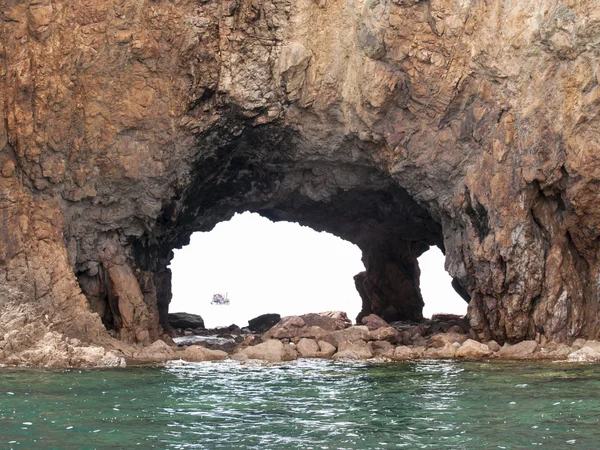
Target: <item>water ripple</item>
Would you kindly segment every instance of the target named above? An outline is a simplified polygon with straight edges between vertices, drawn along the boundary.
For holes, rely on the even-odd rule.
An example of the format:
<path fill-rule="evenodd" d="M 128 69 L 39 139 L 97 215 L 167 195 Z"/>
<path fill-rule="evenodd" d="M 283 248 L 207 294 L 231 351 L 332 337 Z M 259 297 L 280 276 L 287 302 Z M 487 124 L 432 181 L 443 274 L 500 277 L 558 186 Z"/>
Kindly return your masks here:
<path fill-rule="evenodd" d="M 540 444 L 553 447 L 597 448 L 600 441 L 600 404 L 589 394 L 600 389 L 600 379 L 595 366 L 565 366 L 530 364 L 495 364 L 437 361 L 392 365 L 378 365 L 311 360 L 302 360 L 278 365 L 247 365 L 234 362 L 208 363 L 173 362 L 162 368 L 134 368 L 123 370 L 61 372 L 2 370 L 0 377 L 0 448 L 144 448 L 179 449 L 343 449 L 436 448 L 518 448 Z"/>

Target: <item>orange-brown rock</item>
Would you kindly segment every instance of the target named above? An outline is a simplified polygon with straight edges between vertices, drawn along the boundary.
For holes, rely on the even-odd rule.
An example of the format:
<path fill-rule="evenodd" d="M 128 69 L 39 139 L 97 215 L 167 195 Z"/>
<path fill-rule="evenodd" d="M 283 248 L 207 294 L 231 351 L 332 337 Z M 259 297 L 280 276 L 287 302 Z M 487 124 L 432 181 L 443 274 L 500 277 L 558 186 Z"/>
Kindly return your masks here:
<path fill-rule="evenodd" d="M 538 348 L 538 344 L 534 341 L 531 340 L 527 341 L 523 341 L 514 345 L 506 344 L 498 351 L 498 356 L 502 358 L 509 359 L 530 359 L 535 358 L 534 353 Z"/>
<path fill-rule="evenodd" d="M 278 362 L 295 360 L 298 356 L 297 351 L 289 344 L 285 344 L 278 340 L 274 339 L 270 339 L 263 343 L 245 348 L 232 356 L 232 359 L 241 360 L 254 359 L 263 360 L 271 362 Z"/>
<path fill-rule="evenodd" d="M 369 345 L 363 340 L 356 340 L 352 341 L 341 341 L 337 352 L 331 357 L 335 360 L 359 360 L 368 359 L 373 357 L 373 353 Z"/>
<path fill-rule="evenodd" d="M 129 0 L 20 2 L 0 0 L 0 336 L 9 335 L 11 346 L 0 353 L 0 364 L 34 346 L 31 334 L 53 333 L 113 349 L 122 344 L 145 345 L 165 336 L 171 292 L 169 263 L 175 249 L 187 244 L 193 231 L 208 230 L 237 211 L 252 210 L 274 220 L 291 220 L 339 235 L 361 247 L 366 270 L 354 279 L 364 304 L 359 318 L 374 313 L 389 322 L 423 317 L 417 258 L 433 244 L 443 249 L 455 289 L 469 302 L 468 319 L 481 340 L 513 343 L 524 340 L 571 342 L 576 338 L 596 339 L 600 331 L 600 211 L 597 186 L 600 179 L 599 86 L 595 44 L 600 37 L 600 10 L 595 0 L 466 2 L 461 0 L 346 2 L 267 0 L 154 2 Z"/>
<path fill-rule="evenodd" d="M 191 345 L 184 349 L 181 355 L 182 359 L 193 362 L 210 361 L 216 361 L 223 360 L 228 358 L 228 354 L 226 352 L 219 350 L 211 350 L 199 345 Z"/>
<path fill-rule="evenodd" d="M 475 341 L 471 339 L 467 339 L 456 351 L 455 356 L 460 358 L 473 359 L 477 360 L 485 357 L 490 355 L 492 352 L 489 347 L 485 344 Z"/>

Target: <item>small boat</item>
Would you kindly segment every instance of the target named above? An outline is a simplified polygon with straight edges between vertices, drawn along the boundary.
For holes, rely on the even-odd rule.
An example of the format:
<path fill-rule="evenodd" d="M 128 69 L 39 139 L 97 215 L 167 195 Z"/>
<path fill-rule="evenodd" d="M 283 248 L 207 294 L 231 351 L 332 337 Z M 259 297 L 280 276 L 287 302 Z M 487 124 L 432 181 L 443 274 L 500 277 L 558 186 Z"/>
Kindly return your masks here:
<path fill-rule="evenodd" d="M 214 294 L 211 303 L 211 305 L 229 305 L 230 303 L 227 293 L 224 297 L 222 294 Z"/>

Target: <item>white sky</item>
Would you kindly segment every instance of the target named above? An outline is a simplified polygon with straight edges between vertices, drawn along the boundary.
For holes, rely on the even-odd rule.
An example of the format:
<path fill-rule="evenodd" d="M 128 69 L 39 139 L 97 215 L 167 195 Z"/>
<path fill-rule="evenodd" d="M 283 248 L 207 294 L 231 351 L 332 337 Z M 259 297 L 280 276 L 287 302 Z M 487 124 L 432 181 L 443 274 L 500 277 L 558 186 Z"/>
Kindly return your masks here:
<path fill-rule="evenodd" d="M 232 220 L 220 223 L 210 232 L 193 234 L 189 245 L 180 250 L 175 250 L 175 256 L 171 264 L 173 298 L 169 308 L 170 312 L 188 312 L 202 315 L 206 327 L 225 326 L 234 323 L 242 327 L 252 318 L 265 313 L 277 313 L 282 316 L 334 310 L 346 311 L 352 321 L 360 311 L 361 300 L 354 286 L 353 276 L 364 269 L 359 248 L 352 244 L 328 233 L 318 232 L 295 223 L 283 222 L 274 223 L 254 213 L 235 214 Z M 425 303 L 424 316 L 437 312 L 466 313 L 466 303 L 451 288 L 451 279 L 444 269 L 444 258 L 439 249 L 433 248 L 419 259 L 421 270 L 421 288 Z M 213 293 L 227 293 L 231 301 L 229 306 L 210 305 Z"/>

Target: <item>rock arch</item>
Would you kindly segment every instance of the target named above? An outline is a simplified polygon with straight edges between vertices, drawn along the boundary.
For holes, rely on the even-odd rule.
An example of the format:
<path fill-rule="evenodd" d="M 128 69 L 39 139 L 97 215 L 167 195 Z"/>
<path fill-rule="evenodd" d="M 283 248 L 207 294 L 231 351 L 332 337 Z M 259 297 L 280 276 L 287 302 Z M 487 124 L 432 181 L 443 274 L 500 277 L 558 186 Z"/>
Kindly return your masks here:
<path fill-rule="evenodd" d="M 598 335 L 598 185 L 597 66 L 593 46 L 600 29 L 594 1 L 581 1 L 574 6 L 536 0 L 505 9 L 505 0 L 487 2 L 395 0 L 356 2 L 289 0 L 72 2 L 45 0 L 31 4 L 0 0 L 0 218 L 0 332 L 14 334 L 4 353 L 22 351 L 32 338 L 49 329 L 91 342 L 112 343 L 99 317 L 126 342 L 147 342 L 160 336 L 170 293 L 168 262 L 173 248 L 184 245 L 192 231 L 205 230 L 237 211 L 253 210 L 274 219 L 293 220 L 340 235 L 362 247 L 368 271 L 357 280 L 366 308 L 393 318 L 419 315 L 417 256 L 431 244 L 445 248 L 447 269 L 470 300 L 469 318 L 473 329 L 483 337 L 512 342 L 528 338 L 564 340 Z"/>

